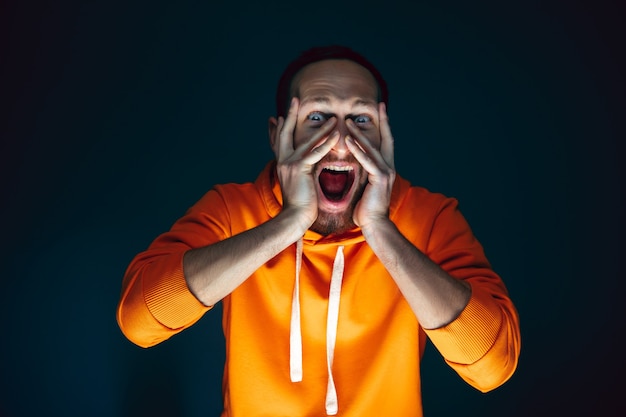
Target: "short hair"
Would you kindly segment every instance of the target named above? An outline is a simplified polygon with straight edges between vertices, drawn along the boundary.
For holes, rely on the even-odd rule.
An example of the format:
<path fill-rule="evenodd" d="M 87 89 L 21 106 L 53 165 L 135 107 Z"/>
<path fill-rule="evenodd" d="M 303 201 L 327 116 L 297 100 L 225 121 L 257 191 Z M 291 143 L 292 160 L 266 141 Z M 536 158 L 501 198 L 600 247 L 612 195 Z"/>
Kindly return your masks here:
<path fill-rule="evenodd" d="M 324 60 L 350 60 L 360 65 L 368 70 L 373 76 L 377 83 L 378 91 L 378 100 L 388 104 L 388 87 L 382 75 L 374 65 L 362 55 L 347 47 L 338 45 L 314 47 L 304 51 L 294 60 L 290 62 L 280 77 L 276 93 L 276 116 L 286 116 L 291 96 L 292 83 L 297 74 L 306 66 L 313 63 Z"/>

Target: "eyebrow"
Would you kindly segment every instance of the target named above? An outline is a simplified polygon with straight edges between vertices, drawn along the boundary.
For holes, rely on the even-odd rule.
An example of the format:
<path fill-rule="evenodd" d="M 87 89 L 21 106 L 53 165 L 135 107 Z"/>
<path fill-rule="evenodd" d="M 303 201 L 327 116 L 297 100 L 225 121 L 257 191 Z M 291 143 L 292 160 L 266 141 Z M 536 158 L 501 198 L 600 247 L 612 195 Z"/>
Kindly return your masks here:
<path fill-rule="evenodd" d="M 331 100 L 328 96 L 314 96 L 303 101 L 302 104 L 308 103 L 310 102 L 322 104 L 330 104 Z M 375 101 L 358 98 L 351 103 L 353 107 L 355 106 L 376 107 Z"/>

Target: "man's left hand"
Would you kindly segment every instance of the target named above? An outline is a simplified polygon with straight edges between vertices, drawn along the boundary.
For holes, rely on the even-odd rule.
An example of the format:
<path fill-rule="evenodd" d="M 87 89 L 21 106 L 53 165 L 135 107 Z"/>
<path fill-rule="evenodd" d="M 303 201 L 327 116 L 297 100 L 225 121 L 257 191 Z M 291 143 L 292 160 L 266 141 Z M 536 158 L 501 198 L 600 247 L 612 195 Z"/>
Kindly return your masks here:
<path fill-rule="evenodd" d="M 385 103 L 379 103 L 379 125 L 381 141 L 380 149 L 376 149 L 349 118 L 347 125 L 351 136 L 345 140 L 350 151 L 368 174 L 368 181 L 362 197 L 356 206 L 353 215 L 353 222 L 362 229 L 375 222 L 382 220 L 388 220 L 389 208 L 392 190 L 396 174 L 394 166 L 394 143 L 390 128 Z"/>

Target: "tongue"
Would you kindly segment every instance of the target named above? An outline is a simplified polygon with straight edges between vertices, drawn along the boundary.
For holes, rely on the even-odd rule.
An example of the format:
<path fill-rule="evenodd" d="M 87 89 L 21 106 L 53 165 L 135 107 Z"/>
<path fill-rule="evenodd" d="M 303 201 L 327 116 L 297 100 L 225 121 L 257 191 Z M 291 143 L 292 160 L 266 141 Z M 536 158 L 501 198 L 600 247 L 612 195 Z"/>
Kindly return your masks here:
<path fill-rule="evenodd" d="M 321 188 L 324 193 L 328 198 L 337 200 L 342 197 L 348 180 L 348 172 L 341 172 L 326 170 L 324 170 L 320 173 L 319 180 Z"/>

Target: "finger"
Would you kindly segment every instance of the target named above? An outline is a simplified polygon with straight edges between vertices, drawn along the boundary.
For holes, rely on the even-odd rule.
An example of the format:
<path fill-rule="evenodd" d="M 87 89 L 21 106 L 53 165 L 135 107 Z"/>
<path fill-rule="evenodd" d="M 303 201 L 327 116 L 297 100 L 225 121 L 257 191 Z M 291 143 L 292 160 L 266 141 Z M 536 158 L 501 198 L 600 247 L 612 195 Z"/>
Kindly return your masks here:
<path fill-rule="evenodd" d="M 299 146 L 295 151 L 293 155 L 294 157 L 299 158 L 310 152 L 317 147 L 324 141 L 328 139 L 327 136 L 334 128 L 337 122 L 336 117 L 332 117 L 327 121 L 319 128 L 317 132 Z"/>
<path fill-rule="evenodd" d="M 277 122 L 276 133 L 277 137 L 273 142 L 272 146 L 272 150 L 273 150 L 277 160 L 281 160 L 281 148 L 280 143 L 281 145 L 280 133 L 284 124 L 284 118 L 281 116 L 279 116 Z"/>
<path fill-rule="evenodd" d="M 381 171 L 380 167 L 367 151 L 363 149 L 360 143 L 356 141 L 354 137 L 350 136 L 346 136 L 345 141 L 348 148 L 352 154 L 355 158 L 368 173 L 374 175 L 380 173 Z"/>
<path fill-rule="evenodd" d="M 293 136 L 297 119 L 299 103 L 297 98 L 293 97 L 291 101 L 287 116 L 279 132 L 279 148 L 282 159 L 286 157 L 292 153 L 294 149 Z"/>
<path fill-rule="evenodd" d="M 307 154 L 302 158 L 303 162 L 308 165 L 313 165 L 318 162 L 326 155 L 327 155 L 338 142 L 340 138 L 340 131 L 336 131 L 329 136 L 320 144 L 314 148 Z"/>
<path fill-rule="evenodd" d="M 381 144 L 381 153 L 388 166 L 394 169 L 394 140 L 391 131 L 389 123 L 388 115 L 386 109 L 386 104 L 382 101 L 379 105 L 379 118 L 380 122 Z"/>
<path fill-rule="evenodd" d="M 346 120 L 346 124 L 351 134 L 350 137 L 354 142 L 355 144 L 359 146 L 361 150 L 371 158 L 382 164 L 387 164 L 382 157 L 379 150 L 372 145 L 370 141 L 360 130 L 351 119 Z"/>

